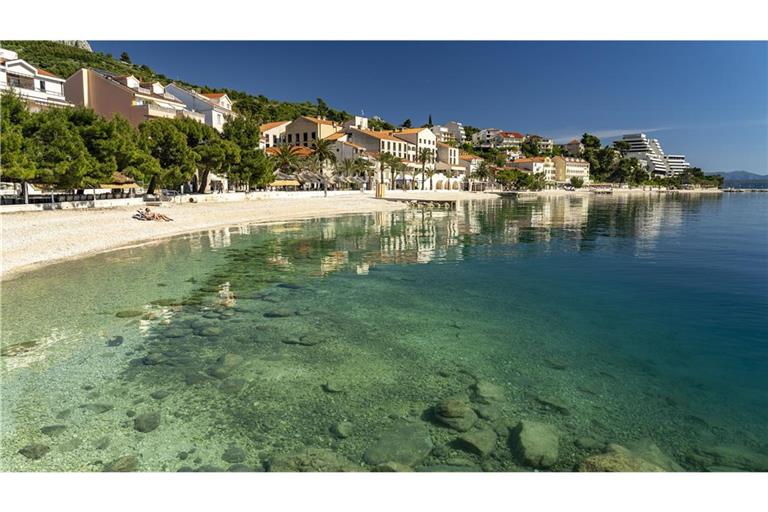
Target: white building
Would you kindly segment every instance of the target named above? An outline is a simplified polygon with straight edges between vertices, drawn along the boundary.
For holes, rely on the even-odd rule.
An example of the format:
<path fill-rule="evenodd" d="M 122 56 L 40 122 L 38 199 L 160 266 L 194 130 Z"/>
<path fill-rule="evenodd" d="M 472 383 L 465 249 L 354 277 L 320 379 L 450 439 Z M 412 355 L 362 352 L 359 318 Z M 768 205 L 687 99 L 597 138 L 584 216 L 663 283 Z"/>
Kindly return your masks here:
<path fill-rule="evenodd" d="M 665 154 L 658 139 L 650 139 L 643 133 L 623 135 L 621 140 L 630 146 L 626 151 L 622 151 L 623 156 L 630 158 L 637 158 L 646 170 L 652 175 L 666 177 L 677 175 L 685 171 L 690 165 L 686 160 L 684 155 L 665 155 Z"/>
<path fill-rule="evenodd" d="M 448 142 L 452 140 L 452 135 L 449 131 L 447 127 L 440 125 L 433 125 L 430 129 L 436 137 L 437 142 L 444 143 Z"/>
<path fill-rule="evenodd" d="M 27 103 L 29 110 L 34 112 L 51 107 L 65 107 L 74 105 L 65 99 L 64 86 L 65 80 L 45 70 L 38 68 L 19 58 L 16 52 L 0 48 L 0 91 L 6 91 L 11 90 Z"/>
<path fill-rule="evenodd" d="M 533 157 L 529 158 L 522 158 L 515 161 L 510 164 L 513 168 L 534 174 L 542 174 L 546 182 L 553 182 L 557 181 L 556 176 L 556 168 L 552 159 L 548 157 Z"/>
<path fill-rule="evenodd" d="M 460 144 L 465 141 L 465 132 L 462 123 L 455 121 L 450 121 L 444 125 L 450 134 L 451 138 Z"/>
<path fill-rule="evenodd" d="M 352 128 L 363 130 L 368 130 L 368 118 L 361 116 L 353 116 L 352 118 L 344 122 L 341 126 L 346 130 Z"/>
<path fill-rule="evenodd" d="M 685 155 L 665 155 L 665 160 L 668 167 L 672 175 L 678 175 L 683 173 L 690 169 L 691 166 L 689 162 L 687 162 Z"/>
<path fill-rule="evenodd" d="M 473 145 L 480 147 L 487 148 L 495 147 L 496 140 L 501 130 L 496 128 L 486 128 L 480 130 L 472 135 L 472 141 Z"/>
<path fill-rule="evenodd" d="M 436 169 L 442 172 L 448 176 L 461 178 L 461 180 L 465 180 L 466 169 L 460 160 L 459 155 L 459 149 L 444 143 L 437 142 L 437 158 Z"/>
<path fill-rule="evenodd" d="M 538 146 L 540 151 L 544 153 L 551 153 L 553 149 L 554 145 L 554 140 L 537 135 L 529 134 L 525 137 L 528 139 L 536 142 Z"/>
<path fill-rule="evenodd" d="M 263 150 L 271 147 L 275 147 L 279 145 L 285 133 L 286 128 L 290 123 L 290 121 L 275 121 L 277 122 L 266 123 L 260 126 L 260 141 L 259 148 Z"/>
<path fill-rule="evenodd" d="M 205 116 L 205 124 L 212 127 L 221 132 L 228 119 L 234 117 L 234 113 L 232 110 L 232 103 L 228 96 L 224 93 L 199 93 L 193 90 L 182 87 L 174 83 L 172 83 L 165 87 L 166 92 L 171 94 L 184 103 L 187 109 L 191 111 L 200 113 Z"/>

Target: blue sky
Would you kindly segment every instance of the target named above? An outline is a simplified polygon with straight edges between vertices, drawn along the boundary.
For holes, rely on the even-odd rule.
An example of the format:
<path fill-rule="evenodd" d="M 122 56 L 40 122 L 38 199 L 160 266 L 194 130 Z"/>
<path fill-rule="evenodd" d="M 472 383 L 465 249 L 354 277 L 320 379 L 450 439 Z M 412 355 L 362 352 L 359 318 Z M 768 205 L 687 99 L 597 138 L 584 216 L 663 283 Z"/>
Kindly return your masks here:
<path fill-rule="evenodd" d="M 709 171 L 736 169 L 768 174 L 768 42 L 306 42 L 190 41 L 186 42 L 90 41 L 95 50 L 117 55 L 126 50 L 134 62 L 144 64 L 170 77 L 213 87 L 227 87 L 286 101 L 304 101 L 322 97 L 329 105 L 355 113 L 378 115 L 396 124 L 408 118 L 421 125 L 431 113 L 435 123 L 457 120 L 478 127 L 493 127 L 546 135 L 562 141 L 589 131 L 608 141 L 620 133 L 644 131 L 660 139 L 666 153 L 685 153 L 693 164 Z"/>

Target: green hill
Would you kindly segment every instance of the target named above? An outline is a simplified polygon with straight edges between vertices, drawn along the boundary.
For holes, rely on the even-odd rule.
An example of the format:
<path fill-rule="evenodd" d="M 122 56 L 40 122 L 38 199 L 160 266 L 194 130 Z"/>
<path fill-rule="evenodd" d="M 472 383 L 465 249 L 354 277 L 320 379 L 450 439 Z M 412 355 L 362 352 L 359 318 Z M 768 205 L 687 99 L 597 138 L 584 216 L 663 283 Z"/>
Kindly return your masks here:
<path fill-rule="evenodd" d="M 52 41 L 0 41 L 0 47 L 16 51 L 21 58 L 35 65 L 65 78 L 70 76 L 79 69 L 85 67 L 100 69 L 124 75 L 131 74 L 143 81 L 159 81 L 166 84 L 172 81 L 205 92 L 226 92 L 234 102 L 234 108 L 237 112 L 254 114 L 262 123 L 274 121 L 293 119 L 301 115 L 323 115 L 329 119 L 340 122 L 352 116 L 348 112 L 327 107 L 318 97 L 318 103 L 306 102 L 296 103 L 286 102 L 270 99 L 262 95 L 255 96 L 244 92 L 225 88 L 214 88 L 203 85 L 191 84 L 178 77 L 169 77 L 158 72 L 145 65 L 123 62 L 108 54 L 94 52 Z"/>

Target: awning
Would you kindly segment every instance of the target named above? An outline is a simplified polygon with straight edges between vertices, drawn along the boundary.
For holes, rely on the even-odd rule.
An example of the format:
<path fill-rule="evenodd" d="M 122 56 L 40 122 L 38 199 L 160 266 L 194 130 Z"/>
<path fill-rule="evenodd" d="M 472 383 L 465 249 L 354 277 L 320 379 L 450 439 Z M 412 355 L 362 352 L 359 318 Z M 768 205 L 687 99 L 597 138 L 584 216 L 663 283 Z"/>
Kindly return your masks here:
<path fill-rule="evenodd" d="M 276 180 L 270 184 L 270 186 L 277 187 L 281 187 L 292 186 L 296 187 L 300 186 L 300 183 L 296 180 Z"/>
<path fill-rule="evenodd" d="M 103 184 L 99 185 L 99 188 L 106 189 L 126 189 L 141 188 L 141 186 L 135 183 L 127 183 L 125 184 Z"/>

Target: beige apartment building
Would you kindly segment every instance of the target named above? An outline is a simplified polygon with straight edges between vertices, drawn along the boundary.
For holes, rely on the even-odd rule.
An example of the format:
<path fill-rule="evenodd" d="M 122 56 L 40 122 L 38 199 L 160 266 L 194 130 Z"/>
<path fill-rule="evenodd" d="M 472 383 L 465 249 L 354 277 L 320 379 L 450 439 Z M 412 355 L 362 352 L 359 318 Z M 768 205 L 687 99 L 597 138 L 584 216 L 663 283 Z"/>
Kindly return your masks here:
<path fill-rule="evenodd" d="M 311 147 L 316 140 L 325 138 L 333 134 L 342 130 L 342 126 L 334 122 L 319 118 L 308 116 L 302 116 L 287 124 L 279 142 L 295 146 Z"/>
<path fill-rule="evenodd" d="M 555 180 L 559 182 L 569 182 L 573 178 L 581 178 L 586 185 L 590 182 L 590 164 L 582 158 L 557 156 L 552 159 L 556 170 Z"/>
<path fill-rule="evenodd" d="M 82 68 L 69 77 L 63 85 L 66 98 L 76 105 L 93 109 L 97 113 L 109 119 L 119 113 L 128 120 L 131 125 L 136 126 L 145 121 L 157 118 L 177 118 L 186 117 L 205 124 L 205 115 L 187 110 L 185 104 L 170 93 L 166 92 L 164 86 L 158 82 L 150 83 L 143 83 L 133 76 L 115 76 L 90 69 Z"/>
<path fill-rule="evenodd" d="M 556 182 L 556 167 L 551 157 L 533 157 L 531 158 L 521 158 L 514 161 L 509 164 L 512 168 L 528 172 L 534 174 L 542 174 L 547 182 Z"/>

